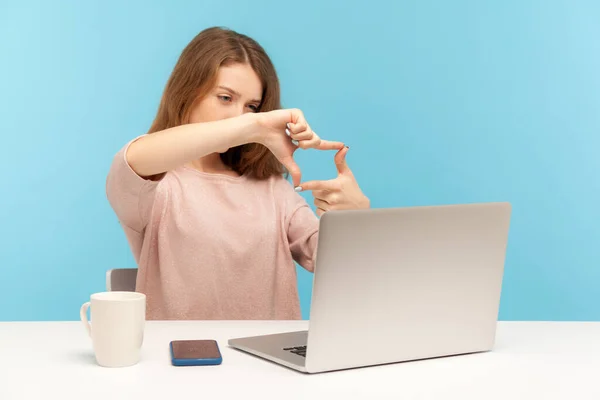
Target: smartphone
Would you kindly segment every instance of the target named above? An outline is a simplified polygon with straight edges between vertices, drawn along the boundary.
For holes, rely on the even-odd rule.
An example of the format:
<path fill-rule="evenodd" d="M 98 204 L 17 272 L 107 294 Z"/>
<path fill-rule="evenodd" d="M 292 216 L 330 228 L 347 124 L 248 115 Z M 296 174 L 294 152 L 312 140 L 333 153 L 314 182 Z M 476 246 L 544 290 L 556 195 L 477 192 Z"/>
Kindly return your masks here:
<path fill-rule="evenodd" d="M 222 356 L 218 345 L 215 340 L 177 340 L 170 342 L 170 347 L 172 363 L 175 366 L 187 366 L 210 365 L 220 365 L 222 362 Z"/>

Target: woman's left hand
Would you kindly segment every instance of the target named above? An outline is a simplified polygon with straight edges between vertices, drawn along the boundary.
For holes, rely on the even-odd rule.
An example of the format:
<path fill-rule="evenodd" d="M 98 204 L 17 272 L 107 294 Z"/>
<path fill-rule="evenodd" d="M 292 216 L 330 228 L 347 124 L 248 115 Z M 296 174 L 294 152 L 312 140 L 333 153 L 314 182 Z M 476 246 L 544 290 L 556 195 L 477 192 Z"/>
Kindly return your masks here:
<path fill-rule="evenodd" d="M 345 147 L 336 153 L 334 158 L 338 172 L 338 176 L 334 179 L 322 181 L 310 181 L 302 183 L 295 191 L 304 191 L 309 190 L 313 192 L 314 199 L 314 203 L 317 208 L 316 212 L 319 217 L 327 211 L 332 210 L 355 209 L 364 209 L 370 207 L 370 201 L 362 192 L 353 174 L 347 164 L 345 158 L 349 147 Z"/>

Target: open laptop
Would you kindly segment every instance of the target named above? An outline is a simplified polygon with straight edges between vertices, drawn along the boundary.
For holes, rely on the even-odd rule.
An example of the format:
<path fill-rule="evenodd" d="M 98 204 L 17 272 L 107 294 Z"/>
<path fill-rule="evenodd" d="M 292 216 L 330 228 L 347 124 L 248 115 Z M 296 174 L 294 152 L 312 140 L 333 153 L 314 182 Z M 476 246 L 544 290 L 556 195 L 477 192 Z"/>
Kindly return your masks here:
<path fill-rule="evenodd" d="M 308 331 L 280 333 L 269 335 L 230 339 L 230 346 L 302 372 L 312 373 L 487 351 L 494 346 L 511 212 L 510 203 L 480 203 L 473 204 L 337 211 L 329 211 L 321 217 Z"/>

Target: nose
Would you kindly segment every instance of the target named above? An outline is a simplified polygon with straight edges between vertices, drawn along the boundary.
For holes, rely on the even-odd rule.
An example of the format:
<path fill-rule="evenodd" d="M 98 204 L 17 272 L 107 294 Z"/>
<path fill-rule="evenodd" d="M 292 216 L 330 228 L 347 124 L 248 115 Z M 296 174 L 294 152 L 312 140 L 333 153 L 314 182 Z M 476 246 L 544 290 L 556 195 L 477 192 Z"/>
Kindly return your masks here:
<path fill-rule="evenodd" d="M 241 115 L 244 114 L 245 110 L 245 107 L 242 105 L 236 105 L 235 107 L 231 107 L 230 109 L 231 113 L 230 117 L 236 117 Z"/>

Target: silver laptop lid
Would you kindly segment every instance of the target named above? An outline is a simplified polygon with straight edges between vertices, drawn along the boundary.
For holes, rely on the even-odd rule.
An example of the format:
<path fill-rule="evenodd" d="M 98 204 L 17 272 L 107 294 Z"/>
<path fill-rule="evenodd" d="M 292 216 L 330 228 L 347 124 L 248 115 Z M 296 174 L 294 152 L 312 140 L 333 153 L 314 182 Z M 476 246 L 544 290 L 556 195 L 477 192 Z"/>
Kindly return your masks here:
<path fill-rule="evenodd" d="M 315 372 L 490 350 L 494 344 L 511 210 L 510 203 L 484 203 L 475 204 L 327 212 L 321 219 L 313 288 L 307 351 L 306 370 Z"/>

